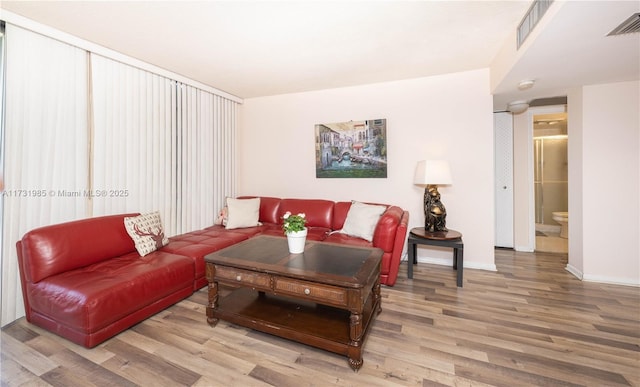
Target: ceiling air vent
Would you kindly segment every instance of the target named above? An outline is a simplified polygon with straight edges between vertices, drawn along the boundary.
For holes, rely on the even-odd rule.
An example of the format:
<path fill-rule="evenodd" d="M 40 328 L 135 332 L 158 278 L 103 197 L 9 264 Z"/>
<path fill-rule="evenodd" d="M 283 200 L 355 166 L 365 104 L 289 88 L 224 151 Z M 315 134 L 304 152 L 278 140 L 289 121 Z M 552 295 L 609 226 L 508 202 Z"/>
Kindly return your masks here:
<path fill-rule="evenodd" d="M 606 35 L 609 36 L 620 35 L 624 34 L 640 32 L 640 13 L 635 13 L 630 17 L 623 22 L 617 27 L 608 34 Z"/>
<path fill-rule="evenodd" d="M 518 50 L 520 47 L 531 32 L 545 13 L 553 1 L 554 0 L 535 0 L 520 23 L 517 29 L 517 46 Z"/>

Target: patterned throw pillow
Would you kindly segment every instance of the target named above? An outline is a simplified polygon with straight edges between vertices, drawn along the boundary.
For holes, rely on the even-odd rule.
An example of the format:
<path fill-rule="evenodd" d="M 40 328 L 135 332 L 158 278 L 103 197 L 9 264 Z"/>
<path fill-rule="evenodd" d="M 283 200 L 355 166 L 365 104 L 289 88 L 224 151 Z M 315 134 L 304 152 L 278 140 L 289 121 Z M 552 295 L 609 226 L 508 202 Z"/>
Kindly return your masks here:
<path fill-rule="evenodd" d="M 218 217 L 213 224 L 218 225 L 226 226 L 228 218 L 228 208 L 226 205 L 219 213 Z"/>
<path fill-rule="evenodd" d="M 124 222 L 125 228 L 135 244 L 136 249 L 142 257 L 168 244 L 169 240 L 165 235 L 159 211 L 144 214 L 134 217 L 125 217 Z"/>

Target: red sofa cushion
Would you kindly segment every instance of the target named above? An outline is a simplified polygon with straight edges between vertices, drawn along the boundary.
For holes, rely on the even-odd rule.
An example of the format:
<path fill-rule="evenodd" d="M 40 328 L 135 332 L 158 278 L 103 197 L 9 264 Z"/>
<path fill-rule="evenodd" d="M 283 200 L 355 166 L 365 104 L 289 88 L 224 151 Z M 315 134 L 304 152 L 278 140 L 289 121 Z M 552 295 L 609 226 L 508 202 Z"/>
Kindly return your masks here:
<path fill-rule="evenodd" d="M 87 266 L 95 263 L 135 251 L 134 243 L 127 233 L 124 224 L 124 217 L 140 215 L 136 213 L 91 218 L 48 226 L 32 230 L 23 236 L 21 244 L 26 280 L 35 283 L 50 276 Z"/>
<path fill-rule="evenodd" d="M 351 202 L 336 202 L 334 206 L 333 222 L 332 227 L 333 230 L 341 230 L 343 227 L 349 210 L 351 206 Z"/>
<path fill-rule="evenodd" d="M 333 221 L 333 216 L 334 202 L 332 201 L 317 199 L 282 199 L 279 207 L 278 224 L 282 224 L 281 217 L 287 212 L 291 212 L 292 214 L 305 213 L 307 221 L 306 224 L 307 227 L 319 227 L 327 229 L 331 229 Z"/>
<path fill-rule="evenodd" d="M 169 238 L 170 242 L 160 250 L 163 251 L 190 257 L 194 262 L 195 266 L 194 290 L 197 290 L 206 284 L 205 276 L 206 272 L 204 256 L 213 252 L 232 245 L 247 239 L 252 235 L 259 232 L 259 227 L 254 227 L 243 229 L 226 230 L 223 226 L 215 226 L 202 230 L 195 231 Z M 254 233 L 248 233 L 250 229 Z"/>
<path fill-rule="evenodd" d="M 73 330 L 88 333 L 92 333 L 124 317 L 173 293 L 193 286 L 194 264 L 191 258 L 161 251 L 157 251 L 142 257 L 135 251 L 128 254 L 102 261 L 86 267 L 68 271 L 46 278 L 35 284 L 28 286 L 30 306 L 39 314 L 65 325 Z"/>

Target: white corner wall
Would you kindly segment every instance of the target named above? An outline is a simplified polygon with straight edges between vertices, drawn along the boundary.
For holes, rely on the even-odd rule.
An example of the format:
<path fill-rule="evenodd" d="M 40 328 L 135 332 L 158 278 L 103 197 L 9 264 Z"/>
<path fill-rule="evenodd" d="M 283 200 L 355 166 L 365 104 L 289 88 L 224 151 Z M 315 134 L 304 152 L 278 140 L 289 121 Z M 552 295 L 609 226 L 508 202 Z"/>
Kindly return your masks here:
<path fill-rule="evenodd" d="M 582 210 L 583 226 L 583 280 L 634 285 L 640 285 L 640 108 L 640 81 L 584 86 L 582 92 L 582 118 L 583 206 Z"/>
<path fill-rule="evenodd" d="M 566 269 L 580 279 L 583 279 L 584 271 L 584 254 L 583 249 L 584 245 L 583 194 L 583 154 L 584 150 L 583 141 L 583 121 L 582 88 L 570 89 L 567 96 L 568 129 L 568 193 L 569 201 L 568 205 L 569 219 L 569 229 L 570 237 L 568 243 L 568 261 Z"/>
<path fill-rule="evenodd" d="M 474 71 L 408 80 L 310 92 L 246 99 L 241 109 L 238 139 L 238 194 L 340 200 L 355 200 L 394 204 L 410 211 L 410 228 L 424 225 L 422 202 L 423 189 L 412 184 L 415 165 L 420 160 L 430 158 L 449 159 L 454 184 L 439 189 L 448 212 L 447 226 L 463 233 L 465 246 L 464 259 L 465 267 L 494 270 L 493 137 L 493 120 L 492 97 L 489 92 L 489 69 Z M 388 175 L 387 179 L 315 179 L 315 124 L 378 118 L 387 119 Z M 443 256 L 451 263 L 451 252 L 419 248 L 418 258 L 423 260 Z"/>

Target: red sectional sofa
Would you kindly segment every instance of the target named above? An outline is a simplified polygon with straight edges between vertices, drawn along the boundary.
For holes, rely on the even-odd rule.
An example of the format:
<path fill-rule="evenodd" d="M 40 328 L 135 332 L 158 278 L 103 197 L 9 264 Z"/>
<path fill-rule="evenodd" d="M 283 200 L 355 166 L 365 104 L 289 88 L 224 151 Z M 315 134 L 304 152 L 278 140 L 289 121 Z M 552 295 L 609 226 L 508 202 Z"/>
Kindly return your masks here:
<path fill-rule="evenodd" d="M 26 316 L 30 322 L 86 347 L 90 348 L 177 302 L 193 293 L 194 260 L 189 257 L 159 250 L 143 257 L 139 255 L 124 226 L 124 218 L 135 214 L 127 214 L 92 218 L 39 228 L 29 232 L 16 244 Z"/>
<path fill-rule="evenodd" d="M 260 234 L 283 235 L 281 225 L 284 212 L 305 213 L 307 219 L 308 239 L 353 245 L 378 247 L 384 251 L 381 272 L 381 283 L 390 286 L 395 284 L 407 231 L 409 213 L 396 206 L 387 206 L 375 229 L 372 242 L 336 232 L 342 228 L 352 203 L 305 199 L 282 199 L 270 197 L 260 197 L 259 226 L 230 230 L 218 225 L 172 237 L 168 245 L 142 257 L 137 252 L 134 243 L 124 227 L 124 218 L 139 214 L 124 214 L 91 218 L 39 228 L 29 232 L 16 244 L 26 315 L 28 321 L 88 348 L 92 347 L 179 301 L 206 285 L 204 256 L 210 253 Z"/>

